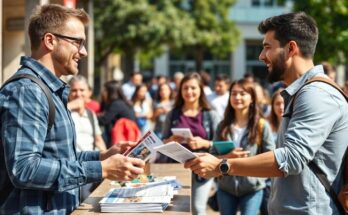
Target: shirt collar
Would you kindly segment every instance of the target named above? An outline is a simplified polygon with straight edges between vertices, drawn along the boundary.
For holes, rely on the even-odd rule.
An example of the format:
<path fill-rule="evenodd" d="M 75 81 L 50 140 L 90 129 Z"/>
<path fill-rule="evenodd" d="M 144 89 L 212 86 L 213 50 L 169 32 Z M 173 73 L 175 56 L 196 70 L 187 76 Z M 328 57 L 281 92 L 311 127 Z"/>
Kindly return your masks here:
<path fill-rule="evenodd" d="M 45 82 L 48 87 L 54 92 L 66 87 L 66 83 L 65 83 L 57 77 L 49 70 L 44 66 L 36 60 L 30 57 L 24 56 L 22 56 L 20 62 L 20 63 L 22 66 L 30 68 L 33 72 L 41 78 L 43 82 Z"/>
<path fill-rule="evenodd" d="M 308 80 L 315 76 L 320 75 L 324 75 L 323 65 L 318 65 L 312 68 L 299 78 L 296 80 L 285 89 L 282 93 L 284 94 L 285 93 L 289 95 L 287 96 L 293 96 L 305 83 Z"/>

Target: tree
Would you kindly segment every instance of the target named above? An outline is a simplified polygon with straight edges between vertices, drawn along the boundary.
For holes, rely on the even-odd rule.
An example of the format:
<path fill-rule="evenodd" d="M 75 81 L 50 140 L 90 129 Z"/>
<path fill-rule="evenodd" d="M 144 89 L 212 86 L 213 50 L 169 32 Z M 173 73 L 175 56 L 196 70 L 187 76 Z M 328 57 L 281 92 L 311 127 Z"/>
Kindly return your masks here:
<path fill-rule="evenodd" d="M 193 40 L 187 41 L 179 47 L 172 46 L 186 53 L 190 53 L 194 56 L 196 65 L 196 70 L 200 72 L 203 68 L 203 57 L 205 52 L 207 51 L 211 52 L 214 56 L 223 57 L 231 53 L 235 48 L 239 42 L 240 34 L 233 21 L 230 20 L 229 13 L 231 8 L 235 2 L 235 0 L 218 0 L 220 1 L 212 0 L 176 0 L 175 5 L 181 10 L 186 12 L 190 16 L 194 23 L 193 30 Z"/>
<path fill-rule="evenodd" d="M 298 0 L 294 0 L 294 11 L 303 11 L 312 16 L 316 20 L 319 30 L 319 39 L 316 52 L 315 59 L 316 62 L 325 61 L 329 61 L 335 64 L 342 63 L 346 62 L 348 55 L 348 22 L 346 21 L 348 18 L 348 0 L 312 0 L 308 1 Z"/>
<path fill-rule="evenodd" d="M 109 54 L 114 53 L 120 53 L 124 55 L 126 60 L 123 69 L 127 75 L 134 70 L 134 58 L 140 51 L 155 54 L 160 54 L 165 44 L 173 44 L 179 48 L 184 41 L 190 40 L 192 34 L 188 32 L 193 25 L 188 18 L 188 16 L 175 8 L 171 1 L 162 0 L 158 1 L 142 0 L 104 0 L 102 1 L 95 1 L 95 10 L 94 14 L 95 18 L 96 38 L 95 44 L 96 50 L 96 66 L 101 66 Z"/>

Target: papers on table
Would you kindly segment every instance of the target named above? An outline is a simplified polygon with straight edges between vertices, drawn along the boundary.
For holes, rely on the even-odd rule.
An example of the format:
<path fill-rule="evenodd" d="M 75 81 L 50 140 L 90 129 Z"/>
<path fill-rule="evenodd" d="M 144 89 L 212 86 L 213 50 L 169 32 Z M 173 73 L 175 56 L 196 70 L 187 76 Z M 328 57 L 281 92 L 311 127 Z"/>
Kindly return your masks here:
<path fill-rule="evenodd" d="M 131 149 L 125 152 L 124 155 L 131 157 L 138 158 L 146 161 L 150 159 L 155 155 L 157 151 L 181 163 L 183 163 L 188 160 L 197 157 L 191 151 L 184 147 L 180 144 L 176 142 L 172 142 L 165 144 L 158 138 L 154 132 L 148 131 L 135 146 Z"/>
<path fill-rule="evenodd" d="M 181 185 L 177 182 L 175 178 L 171 177 L 171 179 L 148 183 L 142 184 L 136 187 L 135 184 L 122 188 L 117 188 L 111 189 L 108 193 L 99 203 L 101 208 L 101 212 L 163 212 L 167 207 L 170 203 L 174 195 L 174 191 L 175 187 L 173 185 Z"/>

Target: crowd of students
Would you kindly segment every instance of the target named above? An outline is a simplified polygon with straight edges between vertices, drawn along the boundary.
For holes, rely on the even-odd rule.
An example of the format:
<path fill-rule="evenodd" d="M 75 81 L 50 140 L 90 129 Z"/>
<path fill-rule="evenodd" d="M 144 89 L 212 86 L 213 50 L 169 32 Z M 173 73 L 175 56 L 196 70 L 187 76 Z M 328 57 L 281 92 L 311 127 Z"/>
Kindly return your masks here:
<path fill-rule="evenodd" d="M 121 136 L 112 129 L 118 122 L 126 119 L 128 124 L 133 122 L 133 126 L 122 128 L 126 130 L 138 129 L 140 134 L 123 139 L 135 141 L 148 130 L 153 130 L 164 143 L 175 141 L 182 143 L 193 152 L 209 152 L 217 156 L 226 158 L 249 156 L 275 149 L 274 143 L 284 109 L 284 102 L 280 94 L 281 89 L 276 90 L 270 99 L 272 93 L 255 81 L 252 75 L 248 74 L 242 79 L 232 82 L 226 74 L 218 74 L 213 83 L 213 91 L 204 81 L 208 74 L 202 76 L 201 73 L 193 72 L 185 74 L 176 72 L 172 81 L 167 77 L 162 75 L 154 77 L 150 85 L 143 83 L 142 72 L 133 72 L 130 77 L 129 81 L 124 83 L 113 80 L 105 82 L 98 101 L 91 99 L 91 89 L 83 76 L 74 76 L 69 82 L 71 89 L 68 106 L 72 112 L 77 133 L 78 147 L 82 142 L 85 146 L 79 150 L 102 150 L 120 142 L 120 138 L 115 141 L 114 136 Z M 221 214 L 234 214 L 239 210 L 244 214 L 257 214 L 261 208 L 262 214 L 267 214 L 266 206 L 270 188 L 270 179 L 266 179 L 250 177 L 228 176 L 216 180 L 212 179 L 206 180 L 193 173 L 192 178 L 192 209 L 194 214 L 205 214 L 207 203 L 211 189 L 217 185 L 218 204 L 220 208 Z M 236 149 L 225 155 L 218 155 L 211 142 L 219 140 L 231 140 L 236 144 Z M 171 128 L 190 128 L 193 136 L 188 141 L 171 133 Z M 169 163 L 174 161 L 162 155 L 158 155 L 154 162 Z M 88 116 L 87 111 L 92 110 L 94 122 Z M 85 198 L 95 186 L 88 186 Z M 79 106 L 84 103 L 86 111 L 80 111 Z M 88 108 L 92 102 L 96 108 Z M 85 135 L 89 136 L 86 141 Z"/>

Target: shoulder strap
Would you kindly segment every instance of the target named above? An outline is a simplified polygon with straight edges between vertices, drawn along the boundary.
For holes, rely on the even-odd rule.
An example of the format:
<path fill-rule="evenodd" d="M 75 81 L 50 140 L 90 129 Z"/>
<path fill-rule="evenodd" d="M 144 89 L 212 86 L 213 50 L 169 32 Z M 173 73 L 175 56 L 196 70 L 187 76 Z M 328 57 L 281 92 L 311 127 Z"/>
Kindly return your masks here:
<path fill-rule="evenodd" d="M 326 192 L 328 193 L 336 206 L 340 213 L 341 214 L 345 214 L 342 206 L 338 199 L 337 193 L 335 192 L 327 178 L 325 174 L 320 168 L 317 164 L 312 161 L 308 163 L 308 166 L 318 179 L 324 187 Z M 293 105 L 296 98 L 298 92 L 305 86 L 311 83 L 316 82 L 322 82 L 330 85 L 336 89 L 343 95 L 347 102 L 348 102 L 348 98 L 341 89 L 335 82 L 330 79 L 324 77 L 318 76 L 317 76 L 308 80 L 295 94 L 293 99 L 290 105 L 290 117 L 293 111 Z"/>
<path fill-rule="evenodd" d="M 96 145 L 96 137 L 95 139 L 96 135 L 96 131 L 94 118 L 93 113 L 93 112 L 87 108 L 86 109 L 87 115 L 90 122 L 92 126 L 92 129 L 93 141 L 94 139 L 93 144 L 93 149 L 95 149 Z"/>
<path fill-rule="evenodd" d="M 331 79 L 320 76 L 316 76 L 306 81 L 304 85 L 302 85 L 298 91 L 297 91 L 293 97 L 292 101 L 291 101 L 289 109 L 290 111 L 290 118 L 291 116 L 293 111 L 293 107 L 295 99 L 296 99 L 297 95 L 302 88 L 307 85 L 314 82 L 320 82 L 325 83 L 329 85 L 330 85 L 336 89 L 343 95 L 347 102 L 348 102 L 348 98 L 339 86 L 333 81 Z"/>
<path fill-rule="evenodd" d="M 44 83 L 38 78 L 32 75 L 28 74 L 17 74 L 13 76 L 4 83 L 0 89 L 1 89 L 7 84 L 13 81 L 23 78 L 27 78 L 39 85 L 39 86 L 43 91 L 45 94 L 47 98 L 49 107 L 48 120 L 48 129 L 49 131 L 52 127 L 54 123 L 55 117 L 55 107 L 52 96 L 50 91 Z"/>

